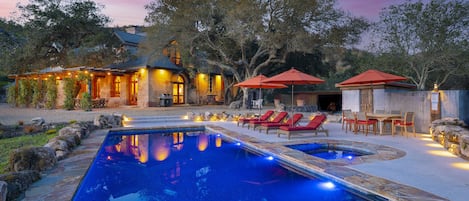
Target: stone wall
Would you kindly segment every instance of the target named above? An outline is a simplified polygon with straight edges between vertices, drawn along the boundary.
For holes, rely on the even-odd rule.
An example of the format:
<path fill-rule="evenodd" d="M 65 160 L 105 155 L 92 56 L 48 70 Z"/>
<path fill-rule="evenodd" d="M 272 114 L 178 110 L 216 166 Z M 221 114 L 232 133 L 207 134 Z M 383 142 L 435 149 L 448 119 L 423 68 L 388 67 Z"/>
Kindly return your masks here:
<path fill-rule="evenodd" d="M 20 195 L 34 182 L 40 179 L 40 173 L 46 170 L 53 168 L 57 162 L 63 159 L 77 147 L 81 144 L 81 140 L 88 137 L 91 132 L 97 129 L 102 129 L 120 127 L 122 126 L 122 115 L 118 114 L 113 114 L 111 115 L 102 115 L 96 116 L 93 122 L 80 122 L 71 124 L 59 130 L 59 135 L 51 139 L 50 139 L 48 143 L 42 147 L 23 147 L 12 152 L 9 157 L 9 166 L 8 168 L 10 172 L 0 175 L 0 201 L 7 200 L 14 200 Z"/>
<path fill-rule="evenodd" d="M 448 151 L 464 159 L 469 160 L 469 130 L 466 124 L 461 120 L 454 118 L 447 117 L 442 119 L 433 121 L 430 128 L 430 134 L 432 135 L 432 139 L 437 142 L 444 146 Z"/>

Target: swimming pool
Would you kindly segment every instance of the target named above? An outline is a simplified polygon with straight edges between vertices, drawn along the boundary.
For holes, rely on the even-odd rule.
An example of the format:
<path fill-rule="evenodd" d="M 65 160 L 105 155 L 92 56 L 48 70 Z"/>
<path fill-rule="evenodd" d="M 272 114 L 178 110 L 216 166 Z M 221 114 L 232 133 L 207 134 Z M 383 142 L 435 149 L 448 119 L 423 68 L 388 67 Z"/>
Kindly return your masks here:
<path fill-rule="evenodd" d="M 373 154 L 373 153 L 362 150 L 355 149 L 348 147 L 341 146 L 336 144 L 320 143 L 308 143 L 306 144 L 301 144 L 287 145 L 286 147 L 307 153 L 307 154 L 327 160 L 343 159 L 352 160 L 356 157 L 364 156 Z"/>
<path fill-rule="evenodd" d="M 144 130 L 136 131 L 111 131 L 107 136 L 89 169 L 80 184 L 74 195 L 73 200 L 218 200 L 366 200 L 364 195 L 360 195 L 351 190 L 329 181 L 299 174 L 282 167 L 274 157 L 250 152 L 239 142 L 227 140 L 221 134 L 208 134 L 204 131 L 186 130 L 182 132 L 175 130 L 170 131 Z"/>

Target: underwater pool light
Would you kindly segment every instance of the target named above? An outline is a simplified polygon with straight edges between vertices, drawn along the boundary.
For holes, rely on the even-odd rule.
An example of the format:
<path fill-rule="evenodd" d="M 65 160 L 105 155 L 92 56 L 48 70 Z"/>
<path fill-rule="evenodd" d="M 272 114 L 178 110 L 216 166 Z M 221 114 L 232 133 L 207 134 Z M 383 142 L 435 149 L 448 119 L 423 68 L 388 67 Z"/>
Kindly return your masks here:
<path fill-rule="evenodd" d="M 335 184 L 333 182 L 329 181 L 325 182 L 324 182 L 320 184 L 320 186 L 326 189 L 333 189 L 335 188 Z"/>
<path fill-rule="evenodd" d="M 347 156 L 346 158 L 350 160 L 354 159 L 353 158 L 353 156 Z"/>
<path fill-rule="evenodd" d="M 238 142 L 236 143 L 235 144 L 235 145 L 240 146 L 242 145 L 240 144 L 242 143 Z"/>
<path fill-rule="evenodd" d="M 269 156 L 267 157 L 266 158 L 266 159 L 271 161 L 275 159 L 274 158 L 273 156 Z"/>

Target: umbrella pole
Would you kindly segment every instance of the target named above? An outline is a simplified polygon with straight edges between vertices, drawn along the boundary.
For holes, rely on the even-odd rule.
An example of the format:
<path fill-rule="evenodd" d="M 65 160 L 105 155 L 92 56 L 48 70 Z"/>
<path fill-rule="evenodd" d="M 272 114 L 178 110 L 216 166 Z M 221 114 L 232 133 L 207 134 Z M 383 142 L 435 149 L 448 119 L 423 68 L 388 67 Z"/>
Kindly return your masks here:
<path fill-rule="evenodd" d="M 259 88 L 259 96 L 257 101 L 259 102 L 257 103 L 261 103 L 259 101 L 262 96 L 262 88 Z M 258 107 L 259 111 L 259 115 L 258 116 L 260 121 L 261 109 L 261 104 L 259 104 Z"/>
<path fill-rule="evenodd" d="M 294 114 L 293 115 L 294 110 L 293 112 L 294 98 L 294 91 L 293 93 L 294 89 L 294 85 L 292 83 L 292 101 L 291 105 L 292 103 L 291 110 L 291 117 L 289 118 L 292 118 Z M 291 127 L 293 127 L 293 121 L 291 121 Z"/>

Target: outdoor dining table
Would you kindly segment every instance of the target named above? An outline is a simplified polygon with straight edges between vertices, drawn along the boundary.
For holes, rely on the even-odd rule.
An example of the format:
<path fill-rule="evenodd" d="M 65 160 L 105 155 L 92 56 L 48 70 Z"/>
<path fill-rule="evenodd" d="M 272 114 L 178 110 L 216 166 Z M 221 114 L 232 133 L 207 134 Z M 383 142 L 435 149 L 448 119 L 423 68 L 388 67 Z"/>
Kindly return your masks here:
<path fill-rule="evenodd" d="M 372 119 L 377 119 L 379 124 L 379 132 L 381 136 L 383 133 L 384 122 L 385 120 L 389 120 L 395 118 L 401 118 L 401 114 L 395 114 L 377 113 L 367 113 L 367 117 L 371 118 Z"/>

